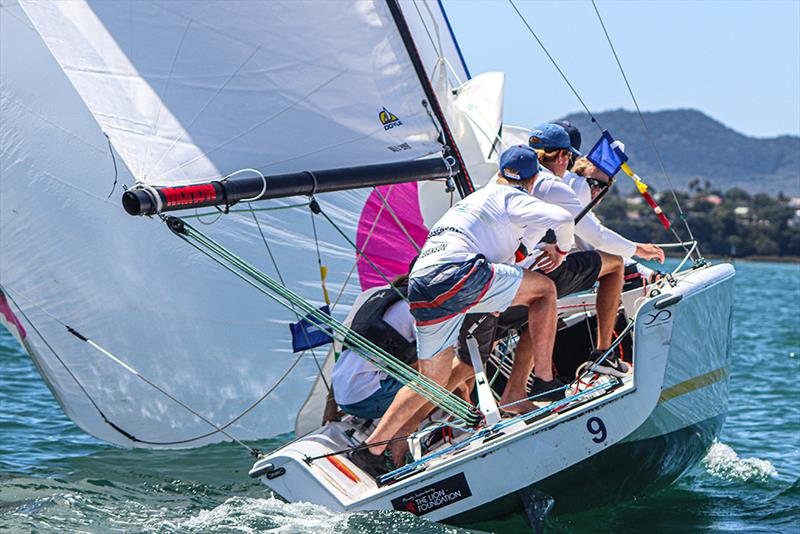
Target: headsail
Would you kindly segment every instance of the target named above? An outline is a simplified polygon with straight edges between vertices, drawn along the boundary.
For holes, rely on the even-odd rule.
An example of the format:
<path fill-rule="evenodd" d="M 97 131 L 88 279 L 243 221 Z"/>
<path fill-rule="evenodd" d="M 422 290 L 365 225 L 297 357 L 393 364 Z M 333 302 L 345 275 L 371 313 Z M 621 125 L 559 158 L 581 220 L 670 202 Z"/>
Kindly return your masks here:
<path fill-rule="evenodd" d="M 120 159 L 119 182 L 175 185 L 205 181 L 247 167 L 273 173 L 439 157 L 438 128 L 421 102 L 426 96 L 384 2 L 21 2 L 33 26 L 16 5 L 3 9 L 15 17 L 4 17 L 2 105 L 4 118 L 0 236 L 3 240 L 1 283 L 12 311 L 27 331 L 27 347 L 67 414 L 87 432 L 113 443 L 142 446 L 196 446 L 223 439 L 204 423 L 94 351 L 66 330 L 65 323 L 90 337 L 204 415 L 242 439 L 262 438 L 286 431 L 319 370 L 310 352 L 297 359 L 291 354 L 288 323 L 297 321 L 178 241 L 158 221 L 128 217 L 119 206 L 119 187 L 109 200 L 114 178 L 113 153 Z M 342 316 L 358 290 L 354 253 L 339 231 L 356 239 L 356 217 L 366 203 L 369 189 L 318 195 L 319 203 L 336 227 L 313 217 L 307 206 L 267 212 L 232 213 L 208 227 L 208 233 L 226 243 L 234 252 L 278 276 L 312 302 L 322 304 L 317 251 L 326 264 L 334 315 Z M 308 202 L 299 198 L 269 202 L 269 210 Z M 11 50 L 28 50 L 24 62 Z M 104 131 L 115 147 L 110 154 Z"/>

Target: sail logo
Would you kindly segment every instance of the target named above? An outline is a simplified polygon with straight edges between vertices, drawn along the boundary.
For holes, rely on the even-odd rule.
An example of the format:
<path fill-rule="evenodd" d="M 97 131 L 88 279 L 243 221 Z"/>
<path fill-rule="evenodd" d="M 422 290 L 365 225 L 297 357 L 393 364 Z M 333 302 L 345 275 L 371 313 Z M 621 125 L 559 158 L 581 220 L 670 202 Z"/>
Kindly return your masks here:
<path fill-rule="evenodd" d="M 378 116 L 381 123 L 386 131 L 403 124 L 398 118 L 398 117 L 384 107 L 378 112 Z"/>

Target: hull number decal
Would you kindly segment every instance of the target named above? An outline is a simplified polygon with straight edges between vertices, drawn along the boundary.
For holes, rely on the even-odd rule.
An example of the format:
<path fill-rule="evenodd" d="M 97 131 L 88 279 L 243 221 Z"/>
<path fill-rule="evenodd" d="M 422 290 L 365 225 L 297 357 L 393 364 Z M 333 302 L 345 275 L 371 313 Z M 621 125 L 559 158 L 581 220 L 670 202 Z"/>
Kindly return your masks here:
<path fill-rule="evenodd" d="M 591 438 L 593 442 L 597 443 L 601 443 L 605 441 L 607 437 L 607 432 L 606 427 L 603 421 L 598 417 L 592 417 L 587 420 L 586 425 L 587 429 L 594 437 Z"/>
<path fill-rule="evenodd" d="M 418 516 L 424 515 L 471 496 L 470 488 L 463 473 L 460 473 L 396 498 L 391 500 L 394 510 L 408 511 Z"/>

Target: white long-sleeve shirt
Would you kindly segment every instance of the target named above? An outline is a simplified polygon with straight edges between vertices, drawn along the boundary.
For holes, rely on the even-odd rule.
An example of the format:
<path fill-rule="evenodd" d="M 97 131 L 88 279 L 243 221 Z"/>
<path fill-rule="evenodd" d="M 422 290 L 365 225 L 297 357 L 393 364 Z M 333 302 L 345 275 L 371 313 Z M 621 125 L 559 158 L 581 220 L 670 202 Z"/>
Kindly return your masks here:
<path fill-rule="evenodd" d="M 591 200 L 591 192 L 584 178 L 572 173 L 562 179 L 543 168 L 534 184 L 533 195 L 543 201 L 560 206 L 570 212 L 575 218 Z M 582 249 L 595 249 L 626 258 L 632 257 L 636 250 L 636 244 L 604 226 L 594 214 L 589 211 L 575 227 L 575 236 L 579 238 L 578 247 Z M 573 189 L 569 184 L 573 184 L 578 190 Z"/>
<path fill-rule="evenodd" d="M 483 254 L 489 262 L 515 264 L 514 254 L 522 241 L 537 243 L 549 229 L 554 229 L 558 246 L 565 250 L 572 246 L 574 227 L 573 216 L 564 208 L 538 200 L 521 189 L 493 181 L 460 201 L 454 206 L 432 227 L 427 240 L 414 267 L 414 271 L 436 264 L 464 261 L 476 254 Z"/>
<path fill-rule="evenodd" d="M 363 357 L 349 349 L 345 349 L 335 364 L 331 376 L 331 381 L 336 402 L 340 405 L 347 405 L 356 403 L 366 399 L 379 390 L 381 381 L 389 376 Z M 414 327 L 414 319 L 410 311 L 408 302 L 400 300 L 388 307 L 382 318 L 390 326 L 404 337 L 407 341 L 411 342 L 415 340 Z"/>

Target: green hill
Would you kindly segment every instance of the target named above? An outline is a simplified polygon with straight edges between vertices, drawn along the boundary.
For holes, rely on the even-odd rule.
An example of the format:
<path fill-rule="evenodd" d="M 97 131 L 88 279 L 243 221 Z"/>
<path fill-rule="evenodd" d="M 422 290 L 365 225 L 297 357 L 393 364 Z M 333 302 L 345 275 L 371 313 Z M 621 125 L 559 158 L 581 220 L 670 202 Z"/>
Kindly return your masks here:
<path fill-rule="evenodd" d="M 733 187 L 739 187 L 751 193 L 761 192 L 776 195 L 780 192 L 790 196 L 800 196 L 800 137 L 787 135 L 773 138 L 755 138 L 738 133 L 699 111 L 687 109 L 643 113 L 644 117 L 669 175 L 676 188 L 686 190 L 689 182 L 698 178 L 703 185 L 707 180 L 713 189 L 727 190 Z M 626 144 L 626 151 L 631 159 L 631 165 L 644 180 L 658 190 L 666 189 L 666 182 L 637 113 L 624 110 L 614 110 L 596 114 L 598 122 Z M 587 152 L 599 135 L 599 131 L 586 114 L 576 113 L 563 118 L 578 126 L 583 135 L 582 152 Z M 621 190 L 629 190 L 631 181 L 622 176 L 617 182 Z"/>

